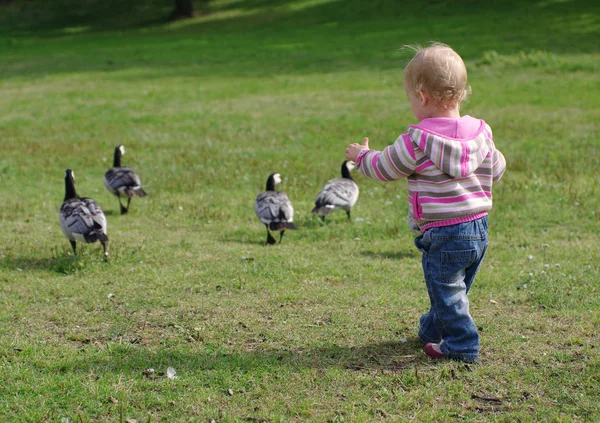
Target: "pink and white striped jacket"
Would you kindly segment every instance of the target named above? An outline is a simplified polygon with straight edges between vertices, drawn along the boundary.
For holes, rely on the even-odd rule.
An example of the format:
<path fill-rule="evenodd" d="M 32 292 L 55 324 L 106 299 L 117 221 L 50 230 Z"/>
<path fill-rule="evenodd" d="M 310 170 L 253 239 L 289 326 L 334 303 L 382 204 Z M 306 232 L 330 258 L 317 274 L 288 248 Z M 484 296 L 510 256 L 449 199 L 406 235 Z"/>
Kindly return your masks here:
<path fill-rule="evenodd" d="M 444 118 L 431 118 L 422 120 L 419 124 L 409 126 L 407 133 L 402 135 L 392 144 L 382 151 L 362 150 L 356 161 L 358 170 L 368 177 L 387 182 L 404 178 L 408 179 L 408 190 L 409 212 L 422 231 L 432 227 L 446 226 L 469 221 L 485 216 L 492 207 L 492 185 L 501 178 L 506 168 L 506 162 L 502 153 L 495 148 L 491 128 L 482 120 L 466 115 L 458 119 Z"/>

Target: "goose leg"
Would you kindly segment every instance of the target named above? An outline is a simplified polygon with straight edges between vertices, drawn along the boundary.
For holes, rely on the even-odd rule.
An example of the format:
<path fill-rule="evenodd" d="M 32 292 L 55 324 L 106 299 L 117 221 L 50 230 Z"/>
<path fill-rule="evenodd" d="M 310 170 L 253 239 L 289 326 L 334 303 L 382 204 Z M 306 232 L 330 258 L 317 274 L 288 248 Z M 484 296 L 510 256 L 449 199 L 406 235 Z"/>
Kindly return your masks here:
<path fill-rule="evenodd" d="M 268 225 L 265 224 L 267 231 L 267 236 L 266 245 L 272 245 L 276 243 L 276 241 L 271 234 L 269 230 L 269 229 Z"/>
<path fill-rule="evenodd" d="M 120 197 L 119 197 L 120 211 L 121 215 L 126 214 L 128 212 L 128 208 L 127 208 L 122 205 Z"/>
<path fill-rule="evenodd" d="M 351 219 L 350 211 L 346 211 L 349 222 Z"/>
<path fill-rule="evenodd" d="M 102 241 L 101 239 L 100 243 L 101 242 L 103 249 L 104 261 L 107 262 L 108 260 L 108 254 L 107 250 L 106 241 Z"/>
<path fill-rule="evenodd" d="M 70 243 L 72 247 L 74 254 L 75 255 L 77 254 L 76 249 L 76 241 L 70 240 Z"/>
<path fill-rule="evenodd" d="M 279 243 L 281 243 L 285 230 L 281 230 L 280 232 L 280 236 Z"/>
<path fill-rule="evenodd" d="M 325 221 L 325 217 L 323 214 L 321 217 L 322 222 L 324 223 Z"/>

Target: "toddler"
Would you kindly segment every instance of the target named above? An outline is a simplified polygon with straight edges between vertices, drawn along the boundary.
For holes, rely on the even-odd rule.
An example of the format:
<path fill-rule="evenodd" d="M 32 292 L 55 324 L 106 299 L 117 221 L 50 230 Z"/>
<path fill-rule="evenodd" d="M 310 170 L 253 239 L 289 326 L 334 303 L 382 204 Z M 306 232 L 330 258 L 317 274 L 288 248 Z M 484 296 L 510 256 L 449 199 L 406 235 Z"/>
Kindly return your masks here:
<path fill-rule="evenodd" d="M 404 87 L 417 123 L 409 126 L 406 134 L 400 135 L 396 141 L 382 151 L 369 150 L 368 137 L 360 144 L 350 144 L 345 151 L 347 159 L 355 161 L 360 172 L 369 177 L 386 182 L 407 177 L 408 187 L 409 217 L 422 233 L 415 238 L 415 245 L 422 253 L 422 263 L 431 309 L 420 318 L 419 338 L 425 343 L 424 352 L 432 358 L 447 358 L 467 362 L 477 361 L 479 357 L 479 335 L 469 311 L 468 293 L 485 254 L 488 243 L 488 226 L 487 215 L 492 206 L 492 185 L 502 177 L 506 167 L 505 157 L 495 147 L 490 127 L 482 120 L 460 114 L 460 105 L 469 93 L 466 67 L 460 56 L 448 46 L 438 43 L 418 50 L 404 70 Z"/>

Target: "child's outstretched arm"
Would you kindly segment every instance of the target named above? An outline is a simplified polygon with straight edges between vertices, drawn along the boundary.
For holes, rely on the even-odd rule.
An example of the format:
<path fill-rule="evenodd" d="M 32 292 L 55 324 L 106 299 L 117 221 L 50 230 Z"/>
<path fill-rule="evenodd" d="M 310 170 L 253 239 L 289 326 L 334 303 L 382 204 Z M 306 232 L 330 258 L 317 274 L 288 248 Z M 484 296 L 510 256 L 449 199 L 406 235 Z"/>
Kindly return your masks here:
<path fill-rule="evenodd" d="M 393 144 L 387 147 L 382 151 L 378 151 L 370 150 L 368 145 L 369 139 L 364 137 L 363 144 L 354 143 L 349 145 L 345 151 L 347 159 L 355 162 L 358 170 L 366 176 L 375 179 L 386 182 L 405 178 L 413 174 L 416 168 L 416 160 L 414 148 L 408 134 L 403 134 Z"/>

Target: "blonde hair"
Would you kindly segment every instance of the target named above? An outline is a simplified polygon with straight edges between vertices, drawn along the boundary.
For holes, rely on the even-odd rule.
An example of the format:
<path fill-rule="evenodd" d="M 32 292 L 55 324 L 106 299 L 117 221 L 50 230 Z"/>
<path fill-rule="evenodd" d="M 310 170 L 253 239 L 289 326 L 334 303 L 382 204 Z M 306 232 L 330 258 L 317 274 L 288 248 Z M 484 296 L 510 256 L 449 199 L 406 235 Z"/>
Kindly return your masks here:
<path fill-rule="evenodd" d="M 467 84 L 467 70 L 462 58 L 450 47 L 441 43 L 433 43 L 429 46 L 424 48 L 419 46 L 406 46 L 416 53 L 404 69 L 404 80 L 407 90 L 425 91 L 432 97 L 437 108 L 446 109 L 457 106 L 468 97 L 471 91 Z"/>

